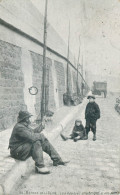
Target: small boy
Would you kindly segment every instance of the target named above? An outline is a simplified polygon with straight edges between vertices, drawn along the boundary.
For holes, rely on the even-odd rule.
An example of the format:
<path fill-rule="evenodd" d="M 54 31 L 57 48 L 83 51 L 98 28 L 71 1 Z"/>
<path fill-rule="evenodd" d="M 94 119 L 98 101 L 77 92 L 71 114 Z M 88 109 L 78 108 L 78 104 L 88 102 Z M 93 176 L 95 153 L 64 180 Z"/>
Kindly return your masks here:
<path fill-rule="evenodd" d="M 86 125 L 85 129 L 86 127 L 86 139 L 88 139 L 88 134 L 90 130 L 90 128 L 93 133 L 93 141 L 97 140 L 96 139 L 96 122 L 98 118 L 99 120 L 100 116 L 100 110 L 98 105 L 95 101 L 95 97 L 94 95 L 90 95 L 86 98 L 89 99 L 89 103 L 87 104 L 85 112 Z"/>
<path fill-rule="evenodd" d="M 86 135 L 84 125 L 83 127 L 82 121 L 78 119 L 78 120 L 75 121 L 75 124 L 71 135 L 67 137 L 62 134 L 63 133 L 60 134 L 63 140 L 65 141 L 69 139 L 73 139 L 75 141 L 84 139 L 85 135 Z"/>

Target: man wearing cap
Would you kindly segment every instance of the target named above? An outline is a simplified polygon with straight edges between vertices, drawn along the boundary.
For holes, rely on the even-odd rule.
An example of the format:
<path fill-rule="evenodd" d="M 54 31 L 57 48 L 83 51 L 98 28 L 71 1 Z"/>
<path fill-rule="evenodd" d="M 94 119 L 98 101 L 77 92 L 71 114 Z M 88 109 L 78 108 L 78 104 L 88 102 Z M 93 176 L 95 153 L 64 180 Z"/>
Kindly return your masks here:
<path fill-rule="evenodd" d="M 96 139 L 96 122 L 98 118 L 99 120 L 100 116 L 100 110 L 98 105 L 95 101 L 95 96 L 93 95 L 88 95 L 87 99 L 89 99 L 89 103 L 87 104 L 85 112 L 86 126 L 86 137 L 88 140 L 88 134 L 90 130 L 90 128 L 93 133 L 93 141 L 97 140 Z"/>
<path fill-rule="evenodd" d="M 32 156 L 32 157 L 35 162 L 35 169 L 38 173 L 45 174 L 49 173 L 50 171 L 44 166 L 43 151 L 47 153 L 51 158 L 53 162 L 53 166 L 64 165 L 68 162 L 63 162 L 61 158 L 54 148 L 50 143 L 46 137 L 41 132 L 44 128 L 44 124 L 42 123 L 36 128 L 34 129 L 30 128 L 30 117 L 32 116 L 29 112 L 25 111 L 20 111 L 17 119 L 17 123 L 14 127 L 9 141 L 9 145 L 11 156 L 16 159 L 25 161 L 28 157 Z"/>

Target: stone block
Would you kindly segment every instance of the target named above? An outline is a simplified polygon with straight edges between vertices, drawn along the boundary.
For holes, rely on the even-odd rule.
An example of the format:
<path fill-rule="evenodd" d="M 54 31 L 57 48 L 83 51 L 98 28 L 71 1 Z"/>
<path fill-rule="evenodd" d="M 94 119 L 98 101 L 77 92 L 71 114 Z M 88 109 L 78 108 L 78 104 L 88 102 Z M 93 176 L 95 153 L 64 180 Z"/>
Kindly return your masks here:
<path fill-rule="evenodd" d="M 7 127 L 13 123 L 15 115 L 23 106 L 24 102 L 24 97 L 23 93 L 24 81 L 23 75 L 21 67 L 21 48 L 6 42 L 2 41 L 0 41 L 0 53 L 1 55 L 0 60 L 2 60 L 0 63 L 0 86 L 3 87 L 1 91 L 0 100 L 0 108 L 2 108 L 4 117 L 2 118 L 4 119 L 2 125 L 3 129 L 7 128 Z M 6 115 L 8 119 L 9 120 L 6 119 Z M 25 105 L 24 108 L 25 110 Z M 7 116 L 12 116 L 10 117 Z"/>

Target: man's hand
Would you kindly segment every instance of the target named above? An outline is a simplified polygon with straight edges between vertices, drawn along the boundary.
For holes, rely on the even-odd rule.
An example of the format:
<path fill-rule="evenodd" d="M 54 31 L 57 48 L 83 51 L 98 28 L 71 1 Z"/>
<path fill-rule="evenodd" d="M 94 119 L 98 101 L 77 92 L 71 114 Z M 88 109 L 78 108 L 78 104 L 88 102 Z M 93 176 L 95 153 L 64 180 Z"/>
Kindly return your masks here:
<path fill-rule="evenodd" d="M 34 130 L 35 133 L 41 133 L 43 131 L 44 127 L 43 128 L 42 123 L 40 123 Z"/>
<path fill-rule="evenodd" d="M 45 129 L 45 121 L 46 119 L 44 115 L 43 121 L 41 121 L 39 125 L 35 128 L 34 129 L 35 134 L 36 133 L 39 133 L 44 130 L 42 129 Z"/>

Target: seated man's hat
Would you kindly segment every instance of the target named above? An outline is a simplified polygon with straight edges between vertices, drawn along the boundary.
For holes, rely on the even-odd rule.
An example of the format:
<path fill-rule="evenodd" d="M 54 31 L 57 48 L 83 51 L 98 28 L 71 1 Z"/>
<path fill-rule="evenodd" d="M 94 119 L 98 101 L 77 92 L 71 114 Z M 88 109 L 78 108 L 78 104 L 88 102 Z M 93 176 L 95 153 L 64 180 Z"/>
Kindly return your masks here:
<path fill-rule="evenodd" d="M 30 118 L 32 115 L 33 117 L 33 115 L 26 111 L 20 111 L 17 119 L 17 122 L 21 122 L 22 121 L 26 118 Z"/>

